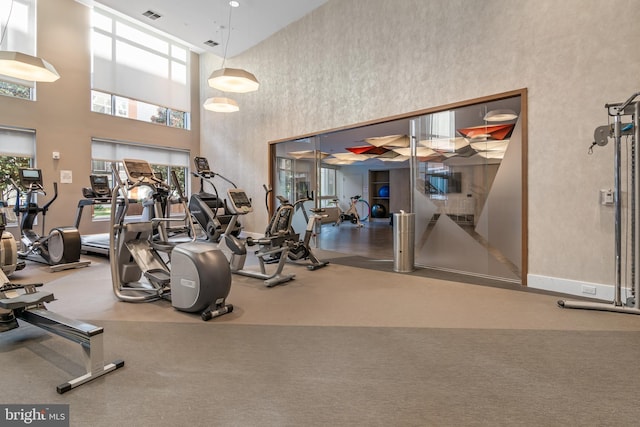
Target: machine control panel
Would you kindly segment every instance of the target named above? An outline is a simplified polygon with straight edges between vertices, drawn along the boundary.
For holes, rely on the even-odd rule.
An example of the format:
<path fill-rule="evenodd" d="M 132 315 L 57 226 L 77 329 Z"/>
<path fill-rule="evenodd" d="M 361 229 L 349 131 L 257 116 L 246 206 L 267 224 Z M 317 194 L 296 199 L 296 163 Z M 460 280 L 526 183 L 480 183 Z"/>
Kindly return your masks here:
<path fill-rule="evenodd" d="M 109 184 L 108 177 L 105 175 L 90 175 L 90 179 L 91 187 L 95 195 L 95 197 L 100 198 L 110 197 L 111 191 Z"/>
<path fill-rule="evenodd" d="M 154 173 L 149 162 L 144 160 L 128 159 L 123 159 L 124 167 L 129 180 L 133 183 L 138 182 L 145 184 L 155 184 L 159 182 Z"/>
<path fill-rule="evenodd" d="M 238 214 L 241 215 L 247 214 L 253 211 L 252 205 L 250 200 L 246 193 L 243 189 L 235 188 L 231 189 L 228 189 L 228 195 L 231 202 L 232 208 L 233 211 Z"/>
<path fill-rule="evenodd" d="M 19 168 L 19 175 L 20 185 L 28 189 L 31 185 L 42 186 L 42 173 L 40 169 L 30 168 Z"/>

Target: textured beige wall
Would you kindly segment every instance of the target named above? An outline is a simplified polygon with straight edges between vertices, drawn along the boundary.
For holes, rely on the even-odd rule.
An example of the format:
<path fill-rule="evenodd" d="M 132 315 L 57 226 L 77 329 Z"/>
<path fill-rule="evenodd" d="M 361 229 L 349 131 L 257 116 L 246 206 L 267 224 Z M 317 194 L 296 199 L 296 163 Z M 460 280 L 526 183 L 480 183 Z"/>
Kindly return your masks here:
<path fill-rule="evenodd" d="M 81 188 L 89 185 L 89 177 L 91 166 L 91 138 L 96 137 L 190 149 L 194 155 L 199 152 L 199 57 L 194 54 L 192 60 L 194 64 L 192 98 L 192 132 L 90 112 L 90 9 L 73 0 L 47 0 L 38 2 L 38 54 L 53 64 L 62 77 L 54 83 L 42 83 L 37 85 L 37 101 L 33 102 L 7 97 L 0 97 L 0 124 L 36 130 L 36 165 L 42 169 L 47 191 L 52 190 L 52 181 L 60 181 L 60 170 L 71 170 L 73 174 L 73 184 L 59 184 L 60 196 L 47 215 L 46 227 L 73 225 L 78 201 L 81 197 Z M 84 216 L 80 229 L 82 233 L 108 232 L 108 224 L 100 223 L 92 224 L 88 211 Z M 52 151 L 60 152 L 60 160 L 52 160 Z"/>
<path fill-rule="evenodd" d="M 255 198 L 262 200 L 261 184 L 268 180 L 267 142 L 526 87 L 529 98 L 529 274 L 609 284 L 613 279 L 613 211 L 598 205 L 598 189 L 613 186 L 612 147 L 599 148 L 592 157 L 586 154 L 595 127 L 607 122 L 604 103 L 621 101 L 640 89 L 640 51 L 636 46 L 640 30 L 640 8 L 637 0 L 330 0 L 327 4 L 227 64 L 251 70 L 262 83 L 259 92 L 234 96 L 242 108 L 238 114 L 226 115 L 205 112 L 202 118 L 202 153 L 212 158 L 213 168 L 235 180 Z M 201 55 L 202 100 L 216 92 L 206 87 L 206 77 L 222 60 L 212 55 Z M 266 215 L 260 210 L 245 222 L 249 230 L 260 231 L 266 222 Z"/>

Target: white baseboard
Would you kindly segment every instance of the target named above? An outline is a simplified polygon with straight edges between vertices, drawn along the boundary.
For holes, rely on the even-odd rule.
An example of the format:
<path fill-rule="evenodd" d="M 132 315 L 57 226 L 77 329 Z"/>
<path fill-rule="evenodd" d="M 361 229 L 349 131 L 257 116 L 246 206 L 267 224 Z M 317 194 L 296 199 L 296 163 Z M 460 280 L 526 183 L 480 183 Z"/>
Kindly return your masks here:
<path fill-rule="evenodd" d="M 613 301 L 615 293 L 615 285 L 610 285 L 586 282 L 545 276 L 529 274 L 527 277 L 527 286 L 530 288 L 538 289 L 566 294 L 607 301 Z M 623 287 L 623 293 L 626 291 Z"/>

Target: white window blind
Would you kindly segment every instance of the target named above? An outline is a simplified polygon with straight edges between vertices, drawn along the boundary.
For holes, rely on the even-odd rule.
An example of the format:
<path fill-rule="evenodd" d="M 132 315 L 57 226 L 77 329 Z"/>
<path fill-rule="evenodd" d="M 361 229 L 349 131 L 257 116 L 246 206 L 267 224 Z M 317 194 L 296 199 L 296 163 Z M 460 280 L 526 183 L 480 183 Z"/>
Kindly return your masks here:
<path fill-rule="evenodd" d="M 0 45 L 0 50 L 13 51 L 21 52 L 32 56 L 36 56 L 36 41 L 35 0 L 0 0 L 0 30 L 4 32 L 4 39 Z M 19 84 L 23 86 L 34 87 L 34 81 L 27 81 L 6 76 L 0 75 L 1 80 Z"/>
<path fill-rule="evenodd" d="M 29 157 L 35 157 L 35 131 L 31 130 L 0 128 L 0 154 L 4 156 Z"/>
<path fill-rule="evenodd" d="M 188 151 L 151 146 L 134 144 L 123 142 L 93 138 L 92 141 L 92 159 L 96 160 L 115 161 L 120 161 L 125 158 L 146 160 L 152 164 L 189 167 L 190 156 Z"/>
<path fill-rule="evenodd" d="M 94 7 L 92 14 L 93 25 L 92 38 L 92 85 L 93 89 L 134 99 L 185 112 L 190 112 L 189 50 L 186 46 L 142 26 L 131 22 L 113 12 Z"/>

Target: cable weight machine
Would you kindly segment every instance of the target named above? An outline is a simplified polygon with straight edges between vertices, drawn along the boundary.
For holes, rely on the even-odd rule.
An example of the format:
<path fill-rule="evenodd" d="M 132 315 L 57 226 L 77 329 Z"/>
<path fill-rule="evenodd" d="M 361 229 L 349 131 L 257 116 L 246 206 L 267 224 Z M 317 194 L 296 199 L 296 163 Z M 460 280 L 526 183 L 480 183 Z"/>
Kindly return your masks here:
<path fill-rule="evenodd" d="M 640 188 L 640 157 L 638 151 L 638 144 L 640 140 L 640 100 L 635 100 L 640 96 L 640 92 L 636 92 L 623 103 L 605 104 L 609 117 L 613 119 L 613 123 L 596 128 L 594 135 L 595 140 L 591 145 L 590 150 L 596 145 L 603 146 L 607 144 L 610 137 L 614 142 L 614 188 L 615 244 L 615 272 L 614 299 L 612 303 L 558 300 L 558 306 L 566 308 L 573 308 L 640 314 L 640 282 L 637 269 L 640 264 L 640 223 L 638 216 L 640 212 L 640 198 L 638 192 Z M 622 256 L 623 250 L 622 227 L 621 177 L 622 173 L 622 139 L 631 135 L 631 144 L 628 159 L 628 168 L 630 172 L 629 187 L 630 201 L 627 214 L 629 219 L 630 229 L 630 244 L 624 248 L 630 253 L 629 287 L 632 295 L 623 301 L 622 296 Z M 623 117 L 630 118 L 630 122 L 623 123 Z"/>

